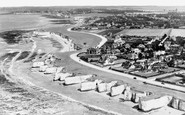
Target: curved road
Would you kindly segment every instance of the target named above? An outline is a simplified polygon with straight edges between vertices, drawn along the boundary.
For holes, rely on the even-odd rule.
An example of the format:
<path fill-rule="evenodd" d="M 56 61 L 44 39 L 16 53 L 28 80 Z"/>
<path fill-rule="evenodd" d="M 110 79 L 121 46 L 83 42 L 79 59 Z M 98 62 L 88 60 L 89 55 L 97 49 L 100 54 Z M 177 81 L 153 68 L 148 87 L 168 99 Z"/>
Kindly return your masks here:
<path fill-rule="evenodd" d="M 177 91 L 165 88 L 162 88 L 165 86 L 160 83 L 156 83 L 155 85 L 158 85 L 162 87 L 158 87 L 153 85 L 143 84 L 143 81 L 147 82 L 150 84 L 155 84 L 149 80 L 148 80 L 141 78 L 138 77 L 137 80 L 131 78 L 136 77 L 130 75 L 117 72 L 110 72 L 110 70 L 102 71 L 102 68 L 97 69 L 97 65 L 96 67 L 91 67 L 94 66 L 90 64 L 88 67 L 87 64 L 82 64 L 82 62 L 79 63 L 79 58 L 78 60 L 75 56 L 74 52 L 67 52 L 65 53 L 59 53 L 56 55 L 62 58 L 63 58 L 63 62 L 62 66 L 65 66 L 69 71 L 82 73 L 86 72 L 90 74 L 96 74 L 102 78 L 100 79 L 106 80 L 104 81 L 116 80 L 121 81 L 125 83 L 127 83 L 139 90 L 147 91 L 151 91 L 155 93 L 166 94 L 177 96 L 183 99 L 183 98 L 185 95 L 184 93 Z M 73 39 L 75 43 L 81 44 L 85 41 L 88 45 L 87 48 L 90 47 L 94 47 L 98 45 L 101 40 L 99 36 L 95 36 L 91 34 L 87 33 L 83 33 L 67 31 L 67 29 L 71 26 L 64 27 L 54 27 L 46 29 L 48 31 L 55 32 L 59 32 L 65 34 L 63 35 L 67 35 Z M 70 56 L 73 57 L 75 57 L 76 59 L 69 58 Z M 184 87 L 183 89 L 180 88 L 182 90 L 184 91 Z M 177 89 L 179 89 L 179 88 L 178 86 Z M 76 51 L 75 53 L 77 53 Z"/>
<path fill-rule="evenodd" d="M 84 32 L 80 31 L 72 31 L 71 28 L 68 28 L 67 31 L 72 32 L 80 33 L 85 34 L 89 34 L 100 38 L 101 40 L 97 46 L 99 48 L 107 42 L 107 39 L 104 37 L 100 35 L 93 33 Z"/>
<path fill-rule="evenodd" d="M 100 68 L 102 67 L 95 66 L 91 64 L 87 63 L 82 60 L 81 60 L 77 57 L 78 53 L 73 53 L 75 54 L 70 55 L 70 58 L 79 63 L 92 68 L 97 69 L 101 71 L 108 72 L 116 75 L 120 75 L 124 77 L 127 77 L 131 79 L 136 79 L 143 82 L 147 82 L 146 83 L 158 86 L 167 88 L 180 91 L 185 92 L 185 87 L 182 87 L 174 85 L 167 84 L 163 84 L 160 82 L 158 82 L 152 79 L 147 79 L 139 77 L 132 75 L 119 72 L 113 71 L 114 70 L 109 70 L 105 68 Z M 67 31 L 72 32 L 80 33 L 89 34 L 99 37 L 101 40 L 101 41 L 97 46 L 97 47 L 101 47 L 107 40 L 106 38 L 100 35 L 92 33 L 82 32 L 75 31 L 71 31 L 71 28 L 68 28 Z"/>

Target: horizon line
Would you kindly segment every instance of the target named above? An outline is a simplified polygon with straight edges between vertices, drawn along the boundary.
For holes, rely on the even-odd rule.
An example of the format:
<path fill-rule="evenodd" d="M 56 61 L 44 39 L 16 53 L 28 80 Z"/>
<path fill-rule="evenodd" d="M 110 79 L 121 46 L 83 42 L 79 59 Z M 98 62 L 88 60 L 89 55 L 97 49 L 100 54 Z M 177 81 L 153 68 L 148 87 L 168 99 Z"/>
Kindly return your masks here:
<path fill-rule="evenodd" d="M 185 5 L 173 5 L 175 6 L 171 5 L 166 6 L 160 5 L 69 5 L 61 6 L 63 5 L 59 6 L 54 5 L 52 6 L 53 5 L 49 6 L 45 5 L 47 6 L 41 6 L 37 5 L 39 6 L 33 5 L 35 6 L 5 6 L 1 7 L 0 5 L 0 8 L 13 8 L 17 7 L 15 8 L 22 7 L 148 7 L 146 6 L 151 7 L 151 6 L 154 7 L 185 7 Z"/>

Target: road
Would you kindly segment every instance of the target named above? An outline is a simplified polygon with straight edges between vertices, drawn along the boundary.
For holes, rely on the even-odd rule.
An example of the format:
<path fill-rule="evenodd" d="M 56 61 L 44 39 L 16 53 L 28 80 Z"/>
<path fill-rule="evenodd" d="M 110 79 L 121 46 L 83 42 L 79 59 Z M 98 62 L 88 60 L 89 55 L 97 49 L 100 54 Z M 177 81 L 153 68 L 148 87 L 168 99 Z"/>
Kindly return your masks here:
<path fill-rule="evenodd" d="M 62 60 L 61 65 L 67 68 L 68 71 L 78 73 L 89 73 L 96 74 L 102 79 L 106 81 L 115 80 L 121 81 L 125 83 L 127 83 L 133 87 L 137 88 L 138 90 L 151 91 L 155 93 L 163 94 L 167 94 L 179 97 L 183 99 L 185 96 L 185 94 L 181 92 L 164 88 L 163 87 L 159 87 L 152 85 L 147 84 L 143 84 L 143 81 L 135 80 L 136 79 L 131 79 L 122 75 L 114 74 L 100 70 L 90 67 L 83 65 L 77 62 L 70 58 L 69 58 L 71 54 L 78 53 L 78 51 L 76 52 L 71 52 L 61 53 L 57 53 L 56 56 L 60 57 Z M 49 28 L 45 29 L 48 31 L 64 33 L 62 34 L 67 35 L 70 37 L 74 40 L 74 42 L 80 43 L 87 42 L 88 45 L 89 43 L 88 47 L 94 47 L 98 45 L 101 40 L 99 37 L 85 33 L 71 32 L 66 30 L 70 27 L 52 27 L 54 28 Z"/>
<path fill-rule="evenodd" d="M 71 55 L 70 54 L 70 58 L 79 63 L 92 68 L 97 69 L 101 71 L 108 72 L 113 74 L 120 75 L 124 77 L 127 77 L 131 79 L 135 79 L 146 83 L 158 86 L 163 87 L 174 90 L 185 92 L 185 87 L 182 87 L 174 85 L 167 84 L 163 84 L 160 82 L 155 81 L 155 79 L 147 79 L 143 78 L 128 74 L 117 72 L 103 68 L 96 66 L 93 65 L 85 62 L 82 60 L 81 60 L 77 57 L 78 53 L 76 53 Z M 90 34 L 98 37 L 102 40 L 101 41 L 97 46 L 97 47 L 101 47 L 107 40 L 106 38 L 100 35 L 92 33 L 82 32 L 75 31 L 71 31 L 71 28 L 68 28 L 67 31 L 72 32 L 81 33 Z M 171 29 L 167 36 L 164 40 L 164 41 L 161 42 L 164 42 L 168 37 L 168 36 L 171 31 Z"/>

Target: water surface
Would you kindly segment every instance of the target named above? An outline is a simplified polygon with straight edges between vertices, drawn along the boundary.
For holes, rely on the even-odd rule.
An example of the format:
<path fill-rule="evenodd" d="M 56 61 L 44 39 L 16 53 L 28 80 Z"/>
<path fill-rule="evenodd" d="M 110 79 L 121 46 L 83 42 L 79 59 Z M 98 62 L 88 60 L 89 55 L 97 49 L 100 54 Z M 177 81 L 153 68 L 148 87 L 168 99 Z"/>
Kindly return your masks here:
<path fill-rule="evenodd" d="M 0 32 L 5 31 L 19 29 L 29 29 L 38 27 L 45 26 L 48 24 L 49 24 L 49 19 L 46 18 L 39 15 L 15 15 L 12 14 L 8 15 L 0 15 Z"/>

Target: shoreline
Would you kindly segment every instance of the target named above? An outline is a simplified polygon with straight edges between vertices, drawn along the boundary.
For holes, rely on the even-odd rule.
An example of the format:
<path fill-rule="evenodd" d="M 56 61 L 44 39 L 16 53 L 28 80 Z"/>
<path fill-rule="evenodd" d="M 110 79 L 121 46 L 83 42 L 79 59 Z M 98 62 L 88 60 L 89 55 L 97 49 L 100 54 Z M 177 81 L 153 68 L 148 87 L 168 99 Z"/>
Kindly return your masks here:
<path fill-rule="evenodd" d="M 59 44 L 60 42 L 61 47 L 62 47 L 59 52 L 65 52 L 76 51 L 72 48 L 73 44 L 71 40 L 69 40 L 65 39 L 64 37 L 57 34 L 53 32 L 47 32 L 49 31 L 44 32 L 46 31 L 42 32 L 43 31 L 39 32 L 41 31 L 35 31 L 35 34 L 39 35 L 44 36 L 44 39 L 46 37 L 47 39 L 47 37 L 51 39 L 56 40 Z"/>

